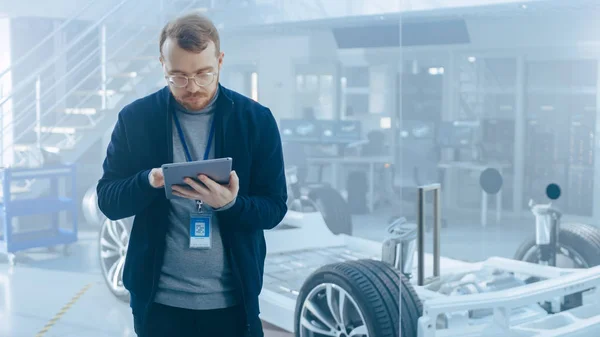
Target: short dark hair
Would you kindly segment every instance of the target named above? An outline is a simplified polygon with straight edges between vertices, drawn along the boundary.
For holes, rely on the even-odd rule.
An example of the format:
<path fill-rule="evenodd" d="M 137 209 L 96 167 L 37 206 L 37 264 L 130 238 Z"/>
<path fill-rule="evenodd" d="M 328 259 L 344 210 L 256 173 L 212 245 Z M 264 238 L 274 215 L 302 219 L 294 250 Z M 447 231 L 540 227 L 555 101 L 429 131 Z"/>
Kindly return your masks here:
<path fill-rule="evenodd" d="M 215 25 L 207 16 L 199 13 L 191 13 L 178 17 L 166 24 L 161 33 L 160 38 L 159 49 L 162 56 L 162 48 L 167 38 L 170 38 L 176 41 L 179 47 L 187 51 L 199 53 L 207 48 L 209 41 L 213 41 L 215 45 L 217 56 L 220 54 L 220 41 L 219 34 Z"/>

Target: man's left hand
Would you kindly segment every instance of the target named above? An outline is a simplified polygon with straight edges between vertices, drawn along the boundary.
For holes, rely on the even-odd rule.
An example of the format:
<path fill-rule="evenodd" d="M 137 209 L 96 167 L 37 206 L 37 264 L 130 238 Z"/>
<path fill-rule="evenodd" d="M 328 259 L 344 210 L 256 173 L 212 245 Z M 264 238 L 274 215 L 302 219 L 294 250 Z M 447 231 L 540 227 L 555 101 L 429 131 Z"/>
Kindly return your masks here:
<path fill-rule="evenodd" d="M 205 186 L 203 186 L 192 179 L 188 178 L 184 180 L 191 188 L 187 188 L 173 185 L 172 187 L 174 195 L 193 200 L 199 200 L 215 209 L 225 206 L 234 200 L 237 196 L 239 189 L 239 179 L 235 171 L 230 172 L 229 185 L 222 185 L 216 182 L 204 175 L 199 175 L 198 178 Z"/>

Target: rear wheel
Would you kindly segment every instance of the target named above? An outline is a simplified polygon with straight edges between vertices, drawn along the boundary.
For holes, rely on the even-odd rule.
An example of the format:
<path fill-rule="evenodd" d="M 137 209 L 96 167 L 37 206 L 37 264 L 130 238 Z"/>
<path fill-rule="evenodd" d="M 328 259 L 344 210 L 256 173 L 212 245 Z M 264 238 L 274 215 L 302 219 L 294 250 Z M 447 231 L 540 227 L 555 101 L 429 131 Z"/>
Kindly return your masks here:
<path fill-rule="evenodd" d="M 406 278 L 389 265 L 379 261 L 367 260 L 360 260 L 327 265 L 316 270 L 303 284 L 298 297 L 295 314 L 295 337 L 321 337 L 325 336 L 346 337 L 415 337 L 417 332 L 417 321 L 422 313 L 422 305 L 412 286 Z M 399 302 L 402 306 L 400 312 Z"/>
<path fill-rule="evenodd" d="M 131 218 L 114 221 L 107 219 L 103 222 L 99 237 L 100 261 L 103 277 L 110 291 L 119 299 L 126 302 L 129 302 L 129 293 L 125 288 L 123 284 L 123 272 L 132 223 Z"/>
<path fill-rule="evenodd" d="M 346 234 L 351 235 L 353 226 L 352 221 L 352 217 L 347 203 L 338 191 L 328 186 L 322 186 L 311 190 L 308 194 L 308 198 L 314 203 L 317 210 L 322 214 L 328 228 L 335 234 Z"/>
<path fill-rule="evenodd" d="M 565 223 L 560 225 L 559 240 L 559 248 L 557 256 L 557 267 L 568 268 L 589 268 L 595 266 L 600 265 L 600 229 L 594 226 L 578 223 Z M 535 238 L 529 238 L 518 248 L 514 258 L 518 260 L 534 263 L 540 263 L 539 254 L 540 250 L 536 243 Z"/>

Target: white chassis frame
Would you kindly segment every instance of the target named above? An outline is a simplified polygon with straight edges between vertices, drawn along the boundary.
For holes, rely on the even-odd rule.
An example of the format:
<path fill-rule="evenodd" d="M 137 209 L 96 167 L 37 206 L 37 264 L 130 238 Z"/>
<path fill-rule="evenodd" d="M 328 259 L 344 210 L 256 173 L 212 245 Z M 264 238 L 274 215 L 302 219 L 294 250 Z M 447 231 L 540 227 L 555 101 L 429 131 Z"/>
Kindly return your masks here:
<path fill-rule="evenodd" d="M 479 337 L 542 336 L 546 337 L 563 336 L 579 337 L 588 336 L 600 336 L 600 291 L 587 292 L 582 306 L 556 314 L 532 316 L 529 320 L 511 321 L 511 310 L 545 301 L 555 301 L 562 297 L 588 289 L 594 289 L 600 285 L 600 266 L 588 269 L 562 269 L 495 257 L 479 263 L 469 263 L 441 257 L 441 276 L 480 270 L 487 267 L 496 268 L 526 275 L 548 278 L 547 280 L 515 288 L 489 293 L 447 297 L 415 285 L 415 289 L 423 302 L 423 314 L 418 323 L 418 337 Z M 319 212 L 303 213 L 289 210 L 282 222 L 296 228 L 265 231 L 268 252 L 267 259 L 272 254 L 314 249 L 323 249 L 342 246 L 369 256 L 381 256 L 382 243 L 342 234 L 335 235 L 328 228 Z M 290 332 L 294 332 L 294 318 L 296 301 L 264 288 L 260 296 L 261 316 L 263 320 Z M 468 320 L 452 314 L 477 309 L 493 309 L 493 318 L 484 324 L 471 325 Z M 436 317 L 447 313 L 450 317 L 448 329 L 436 330 Z M 433 260 L 431 255 L 426 255 L 425 277 L 432 277 Z"/>

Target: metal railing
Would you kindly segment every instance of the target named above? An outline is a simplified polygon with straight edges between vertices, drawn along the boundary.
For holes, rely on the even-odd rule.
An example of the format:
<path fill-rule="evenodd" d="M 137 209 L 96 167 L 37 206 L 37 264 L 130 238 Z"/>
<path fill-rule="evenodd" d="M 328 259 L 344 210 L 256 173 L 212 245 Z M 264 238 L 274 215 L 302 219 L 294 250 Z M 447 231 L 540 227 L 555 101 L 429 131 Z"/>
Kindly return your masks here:
<path fill-rule="evenodd" d="M 102 109 L 107 108 L 106 101 L 107 63 L 112 61 L 148 28 L 137 25 L 138 19 L 148 15 L 150 10 L 156 10 L 151 6 L 138 7 L 134 13 L 128 12 L 126 23 L 118 26 L 116 30 L 106 33 L 106 21 L 116 14 L 118 9 L 123 7 L 129 0 L 122 0 L 68 44 L 68 46 L 30 74 L 27 79 L 8 95 L 2 98 L 0 105 L 0 110 L 5 103 L 14 100 L 15 95 L 22 94 L 26 96 L 18 102 L 12 102 L 14 114 L 13 120 L 3 125 L 2 132 L 28 121 L 33 117 L 33 109 L 35 109 L 36 123 L 29 125 L 11 140 L 9 144 L 3 147 L 2 152 L 7 150 L 17 143 L 31 131 L 37 128 L 37 145 L 41 148 L 41 142 L 51 136 L 51 134 L 41 135 L 41 126 L 40 121 L 52 113 L 91 78 L 100 74 L 98 83 L 92 91 L 103 90 L 102 99 Z M 56 63 L 59 57 L 75 56 L 76 63 L 58 78 L 55 78 L 49 87 L 43 87 L 43 94 L 39 85 L 41 74 Z M 39 102 L 46 98 L 52 98 L 53 91 L 61 85 L 68 82 L 69 77 L 82 71 L 85 75 L 78 79 L 76 83 L 68 83 L 69 88 L 49 106 L 42 110 Z M 78 107 L 97 95 L 92 93 L 84 96 L 76 103 L 69 103 L 69 107 Z M 53 122 L 49 129 L 55 128 L 72 116 L 65 114 Z M 188 5 L 174 14 L 180 14 L 189 10 L 195 6 L 198 1 L 190 1 Z M 107 50 L 106 41 L 114 42 L 120 37 L 126 37 Z M 85 39 L 95 33 L 102 37 L 100 43 L 94 39 Z M 98 63 L 90 64 L 97 56 L 102 60 Z M 143 47 L 149 46 L 154 40 L 143 42 Z M 133 48 L 138 53 L 142 52 L 145 48 Z M 133 33 L 123 34 L 127 29 L 135 31 Z M 75 47 L 78 47 L 72 54 L 68 53 Z M 132 58 L 139 54 L 130 53 Z M 32 91 L 35 95 L 35 99 L 32 99 Z M 57 34 L 58 29 L 51 34 Z M 95 44 L 96 48 L 90 48 Z M 129 79 L 126 83 L 128 83 L 133 79 Z M 47 41 L 46 37 L 43 41 Z"/>
<path fill-rule="evenodd" d="M 4 97 L 0 102 L 0 109 L 7 102 L 17 93 L 29 88 L 30 84 L 36 81 L 41 72 L 53 65 L 61 58 L 65 57 L 69 51 L 92 32 L 96 30 L 112 15 L 126 3 L 133 0 L 123 0 L 107 12 L 97 21 L 80 34 L 64 48 L 61 53 L 57 53 L 50 59 L 31 73 L 27 78 L 19 83 L 19 85 L 14 88 L 11 93 Z M 19 65 L 24 59 L 22 58 L 15 62 Z M 39 44 L 33 49 L 38 49 Z M 16 66 L 12 66 L 8 71 Z"/>
<path fill-rule="evenodd" d="M 77 19 L 81 17 L 92 5 L 99 0 L 93 0 L 78 11 L 71 17 L 61 24 L 43 39 L 39 42 L 32 48 L 23 55 L 15 62 L 11 66 L 4 70 L 0 74 L 0 80 L 6 75 L 11 72 L 14 68 L 19 66 L 29 57 L 40 50 L 47 42 L 54 38 L 57 34 L 61 33 L 73 22 Z"/>

